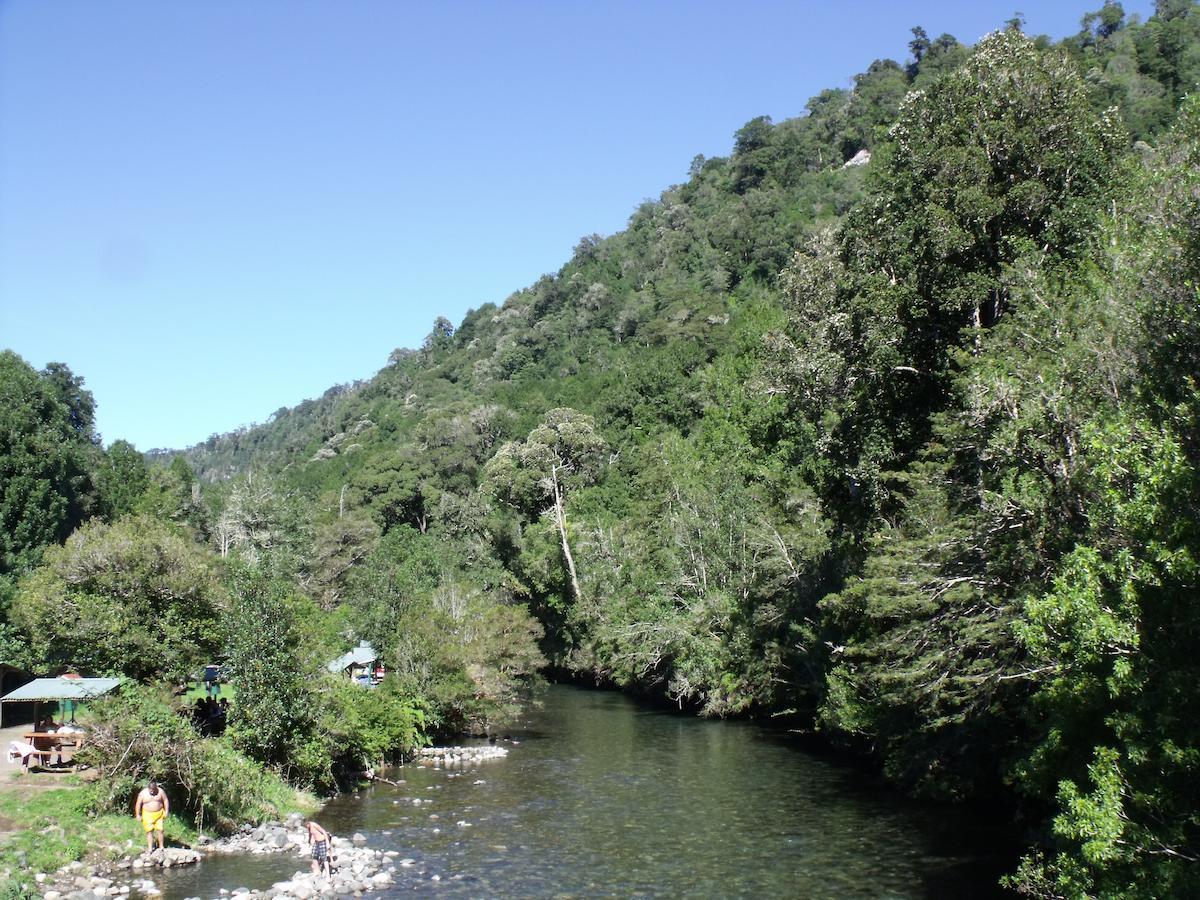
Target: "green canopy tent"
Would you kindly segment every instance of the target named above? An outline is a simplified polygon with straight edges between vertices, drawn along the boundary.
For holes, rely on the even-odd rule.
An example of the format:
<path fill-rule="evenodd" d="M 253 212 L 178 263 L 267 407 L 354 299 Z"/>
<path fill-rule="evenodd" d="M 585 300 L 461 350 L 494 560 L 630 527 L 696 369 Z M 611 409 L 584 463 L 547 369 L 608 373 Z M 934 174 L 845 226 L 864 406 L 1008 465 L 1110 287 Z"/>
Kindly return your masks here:
<path fill-rule="evenodd" d="M 44 702 L 69 702 L 73 704 L 103 696 L 118 687 L 122 683 L 120 678 L 78 678 L 57 677 L 53 678 L 38 678 L 14 690 L 0 698 L 0 727 L 3 723 L 3 708 L 10 703 L 34 703 L 34 722 L 38 720 L 38 706 Z"/>

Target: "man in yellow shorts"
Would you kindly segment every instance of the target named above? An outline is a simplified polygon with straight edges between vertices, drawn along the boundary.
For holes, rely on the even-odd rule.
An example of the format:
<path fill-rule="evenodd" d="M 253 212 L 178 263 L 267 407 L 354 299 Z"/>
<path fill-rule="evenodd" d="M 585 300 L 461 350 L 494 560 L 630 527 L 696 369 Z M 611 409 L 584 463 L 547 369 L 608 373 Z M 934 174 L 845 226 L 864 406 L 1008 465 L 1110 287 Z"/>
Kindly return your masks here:
<path fill-rule="evenodd" d="M 147 851 L 154 850 L 154 838 L 156 834 L 158 849 L 164 849 L 164 823 L 169 810 L 169 799 L 156 782 L 152 781 L 141 791 L 136 799 L 134 816 L 140 820 L 147 837 Z"/>

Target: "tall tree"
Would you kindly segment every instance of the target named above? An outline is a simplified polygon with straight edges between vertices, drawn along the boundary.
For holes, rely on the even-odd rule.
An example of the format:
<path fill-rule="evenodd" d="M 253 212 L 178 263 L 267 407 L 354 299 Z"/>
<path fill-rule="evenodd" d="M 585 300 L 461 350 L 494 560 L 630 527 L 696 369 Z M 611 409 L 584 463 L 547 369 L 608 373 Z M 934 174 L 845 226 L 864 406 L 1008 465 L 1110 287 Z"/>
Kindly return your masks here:
<path fill-rule="evenodd" d="M 40 375 L 11 350 L 0 352 L 0 575 L 21 570 L 35 564 L 43 547 L 60 542 L 86 518 L 94 506 L 94 490 L 89 460 L 92 447 L 91 394 L 81 389 L 82 380 L 72 376 L 66 367 L 56 364 L 49 375 Z"/>
<path fill-rule="evenodd" d="M 548 412 L 541 424 L 534 428 L 524 442 L 509 442 L 502 446 L 485 468 L 485 486 L 498 498 L 531 518 L 543 514 L 552 516 L 557 530 L 575 601 L 583 600 L 577 570 L 571 549 L 566 516 L 566 497 L 569 491 L 594 482 L 606 463 L 607 444 L 597 431 L 593 418 L 568 408 L 558 408 Z"/>

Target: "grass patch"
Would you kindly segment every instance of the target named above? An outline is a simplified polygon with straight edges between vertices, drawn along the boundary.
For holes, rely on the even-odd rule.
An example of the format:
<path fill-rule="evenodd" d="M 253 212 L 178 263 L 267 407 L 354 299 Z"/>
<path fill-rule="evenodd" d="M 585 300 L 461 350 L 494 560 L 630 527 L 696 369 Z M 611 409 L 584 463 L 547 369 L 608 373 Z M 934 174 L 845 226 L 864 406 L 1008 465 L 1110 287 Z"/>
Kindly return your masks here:
<path fill-rule="evenodd" d="M 32 875 L 40 872 L 52 874 L 68 863 L 86 857 L 113 859 L 141 851 L 145 845 L 144 832 L 133 816 L 114 813 L 98 814 L 92 811 L 94 803 L 91 788 L 77 783 L 55 788 L 41 788 L 24 783 L 29 776 L 22 776 L 0 790 L 0 816 L 10 830 L 0 835 L 0 896 L 23 897 L 33 888 Z M 168 844 L 190 845 L 197 834 L 185 822 L 171 815 L 166 822 L 165 834 Z"/>
<path fill-rule="evenodd" d="M 187 691 L 175 699 L 185 704 L 192 705 L 197 698 L 206 698 L 206 685 L 202 682 L 189 683 Z M 217 699 L 228 699 L 232 704 L 235 700 L 236 690 L 232 684 L 222 683 Z"/>

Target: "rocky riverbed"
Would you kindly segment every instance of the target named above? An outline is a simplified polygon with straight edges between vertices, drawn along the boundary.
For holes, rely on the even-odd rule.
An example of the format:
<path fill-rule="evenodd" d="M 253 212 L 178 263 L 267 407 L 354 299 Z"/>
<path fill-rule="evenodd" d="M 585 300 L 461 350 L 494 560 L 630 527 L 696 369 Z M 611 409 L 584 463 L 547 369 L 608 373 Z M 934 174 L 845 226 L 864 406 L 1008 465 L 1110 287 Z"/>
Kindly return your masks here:
<path fill-rule="evenodd" d="M 139 853 L 133 851 L 108 862 L 91 863 L 74 862 L 53 873 L 37 873 L 34 880 L 43 900 L 108 900 L 129 897 L 151 898 L 163 893 L 155 879 L 161 871 L 201 863 L 204 857 L 219 854 L 289 854 L 297 858 L 297 870 L 292 876 L 262 891 L 231 885 L 218 891 L 218 898 L 189 898 L 193 900 L 309 900 L 316 898 L 361 897 L 398 883 L 440 882 L 441 875 L 427 871 L 415 860 L 392 850 L 382 851 L 370 848 L 361 834 L 344 837 L 335 835 L 332 842 L 333 876 L 312 875 L 308 840 L 303 817 L 295 813 L 284 821 L 244 827 L 237 833 L 216 840 L 201 835 L 195 848 L 171 848 Z M 507 747 L 489 746 L 423 748 L 418 755 L 417 763 L 440 768 L 470 767 L 508 755 Z M 414 797 L 413 804 L 430 802 Z M 397 786 L 405 782 L 387 782 Z"/>
<path fill-rule="evenodd" d="M 342 897 L 359 896 L 393 883 L 400 871 L 415 866 L 411 859 L 398 859 L 399 853 L 376 851 L 366 846 L 364 838 L 356 833 L 351 839 L 333 837 L 333 877 L 315 876 L 310 872 L 309 847 L 302 817 L 294 814 L 284 822 L 274 822 L 254 827 L 246 826 L 237 834 L 218 840 L 200 840 L 199 849 L 175 848 L 126 856 L 112 862 L 89 865 L 76 862 L 51 875 L 35 875 L 44 900 L 102 900 L 130 895 L 152 897 L 162 893 L 154 881 L 159 870 L 200 863 L 205 855 L 223 853 L 268 854 L 287 853 L 296 856 L 298 869 L 294 876 L 265 890 L 252 890 L 242 887 L 221 890 L 220 895 L 242 898 L 272 898 L 306 900 L 316 897 Z"/>

